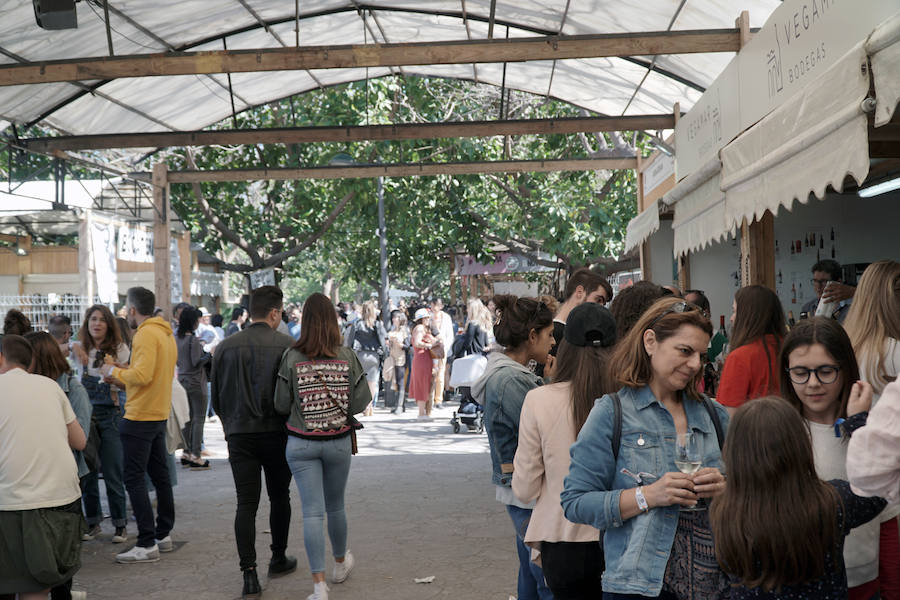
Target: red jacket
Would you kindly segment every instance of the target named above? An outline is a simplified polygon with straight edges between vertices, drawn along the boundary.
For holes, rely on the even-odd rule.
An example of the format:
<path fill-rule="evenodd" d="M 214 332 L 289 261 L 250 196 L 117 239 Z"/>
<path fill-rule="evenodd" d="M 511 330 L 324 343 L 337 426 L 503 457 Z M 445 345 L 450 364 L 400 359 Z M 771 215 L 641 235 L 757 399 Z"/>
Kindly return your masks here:
<path fill-rule="evenodd" d="M 737 408 L 749 400 L 771 394 L 779 393 L 780 378 L 778 360 L 780 345 L 779 340 L 773 335 L 765 335 L 767 349 L 760 339 L 736 348 L 729 353 L 725 362 L 716 399 L 720 404 Z M 765 350 L 768 349 L 768 358 Z"/>

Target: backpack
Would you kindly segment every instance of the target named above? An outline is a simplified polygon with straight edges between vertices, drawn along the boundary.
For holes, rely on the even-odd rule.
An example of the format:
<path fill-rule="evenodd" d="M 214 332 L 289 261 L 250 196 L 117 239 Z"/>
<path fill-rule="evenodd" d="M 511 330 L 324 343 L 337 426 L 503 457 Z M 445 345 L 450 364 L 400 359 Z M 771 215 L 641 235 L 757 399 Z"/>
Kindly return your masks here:
<path fill-rule="evenodd" d="M 622 426 L 622 411 L 621 400 L 617 391 L 610 395 L 613 401 L 614 417 L 614 427 L 612 441 L 612 447 L 614 459 L 618 459 L 621 442 Z M 719 418 L 715 410 L 710 403 L 707 395 L 703 394 L 701 397 L 701 403 L 704 407 L 712 420 L 716 433 L 718 444 L 721 451 L 724 441 L 724 435 Z"/>

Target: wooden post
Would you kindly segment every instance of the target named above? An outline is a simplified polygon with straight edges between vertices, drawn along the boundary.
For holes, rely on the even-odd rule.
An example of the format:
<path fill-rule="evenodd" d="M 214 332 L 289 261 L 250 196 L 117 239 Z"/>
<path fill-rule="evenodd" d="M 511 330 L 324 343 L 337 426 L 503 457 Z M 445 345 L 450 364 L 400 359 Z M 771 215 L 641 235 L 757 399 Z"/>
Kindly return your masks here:
<path fill-rule="evenodd" d="M 32 239 L 30 235 L 25 235 L 17 238 L 16 246 L 17 256 L 16 254 L 19 279 L 18 286 L 20 296 L 25 295 L 25 277 L 32 273 Z M 20 248 L 25 251 L 25 254 L 19 256 L 18 251 Z"/>
<path fill-rule="evenodd" d="M 457 292 L 456 287 L 457 279 L 456 256 L 455 251 L 451 249 L 450 254 L 450 265 L 449 288 L 450 289 L 449 296 L 450 306 L 457 306 Z"/>
<path fill-rule="evenodd" d="M 690 252 L 685 252 L 685 253 L 677 257 L 677 270 L 678 286 L 683 292 L 691 287 L 690 278 Z M 676 127 L 680 117 L 680 103 L 676 102 L 673 107 L 674 119 Z"/>
<path fill-rule="evenodd" d="M 640 267 L 643 280 L 650 280 L 651 276 L 650 261 L 650 251 L 649 244 L 646 240 L 641 243 L 639 249 Z M 637 197 L 637 201 L 638 215 L 644 210 L 643 199 L 642 157 L 639 151 L 637 151 L 636 161 Z"/>
<path fill-rule="evenodd" d="M 775 286 L 774 225 L 774 216 L 768 209 L 761 218 L 749 223 L 744 219 L 741 225 L 741 282 L 742 286 L 758 284 L 766 286 L 774 290 Z M 750 40 L 751 36 L 748 11 L 742 11 L 736 22 L 736 26 L 740 31 L 741 48 L 745 46 Z"/>
<path fill-rule="evenodd" d="M 152 175 L 153 199 L 156 215 L 154 221 L 154 289 L 157 306 L 161 307 L 168 318 L 172 316 L 171 277 L 171 258 L 170 245 L 171 235 L 169 227 L 169 185 L 167 177 L 167 165 L 163 162 L 154 164 Z"/>
<path fill-rule="evenodd" d="M 745 218 L 741 225 L 741 280 L 742 286 L 760 284 L 775 290 L 774 222 L 774 216 L 768 209 L 761 218 L 749 224 Z"/>

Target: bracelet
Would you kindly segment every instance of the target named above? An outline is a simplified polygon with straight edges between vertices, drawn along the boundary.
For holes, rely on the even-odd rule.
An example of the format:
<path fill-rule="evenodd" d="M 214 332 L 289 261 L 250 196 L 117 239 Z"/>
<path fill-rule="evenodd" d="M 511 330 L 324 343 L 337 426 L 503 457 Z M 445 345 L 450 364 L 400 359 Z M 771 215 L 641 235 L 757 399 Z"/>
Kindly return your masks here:
<path fill-rule="evenodd" d="M 642 490 L 642 486 L 640 486 L 635 489 L 635 497 L 637 504 L 638 508 L 643 512 L 647 512 L 649 510 L 649 506 L 644 495 Z"/>

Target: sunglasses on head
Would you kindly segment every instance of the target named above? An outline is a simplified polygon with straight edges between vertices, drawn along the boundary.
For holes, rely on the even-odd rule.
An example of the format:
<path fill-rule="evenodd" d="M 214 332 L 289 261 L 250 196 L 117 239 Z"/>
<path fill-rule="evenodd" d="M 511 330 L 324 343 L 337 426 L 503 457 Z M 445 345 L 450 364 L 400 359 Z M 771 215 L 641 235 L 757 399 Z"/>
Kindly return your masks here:
<path fill-rule="evenodd" d="M 659 315 L 651 322 L 647 329 L 651 329 L 663 318 L 670 314 L 676 313 L 679 314 L 695 310 L 700 310 L 697 306 L 691 303 L 683 301 L 679 301 L 671 306 Z"/>

